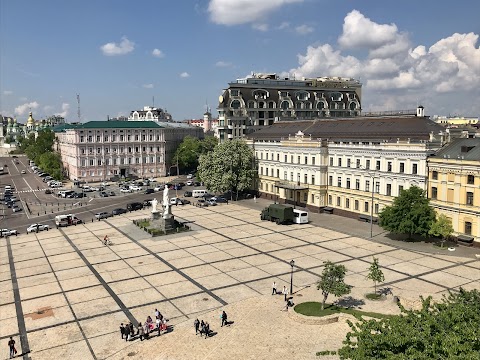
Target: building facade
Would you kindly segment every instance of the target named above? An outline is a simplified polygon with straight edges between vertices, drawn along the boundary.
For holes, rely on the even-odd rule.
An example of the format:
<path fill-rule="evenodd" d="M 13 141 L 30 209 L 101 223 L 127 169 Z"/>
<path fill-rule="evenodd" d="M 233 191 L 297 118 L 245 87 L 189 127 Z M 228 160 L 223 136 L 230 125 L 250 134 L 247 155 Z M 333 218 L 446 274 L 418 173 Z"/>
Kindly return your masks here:
<path fill-rule="evenodd" d="M 435 156 L 428 159 L 428 166 L 429 178 L 428 193 L 431 200 L 431 204 L 439 214 L 443 214 L 451 219 L 455 235 L 467 240 L 480 241 L 480 138 L 464 138 L 454 140 L 448 145 L 441 149 Z"/>
<path fill-rule="evenodd" d="M 147 106 L 144 106 L 142 110 L 136 110 L 132 111 L 128 117 L 128 121 L 157 121 L 163 122 L 168 121 L 172 121 L 172 116 L 166 110 L 159 108 Z"/>
<path fill-rule="evenodd" d="M 172 158 L 176 149 L 186 135 L 203 138 L 203 131 L 199 128 L 173 122 L 133 121 L 92 121 L 80 125 L 59 129 L 57 133 L 57 147 L 60 152 L 65 172 L 70 179 L 91 182 L 114 178 L 129 177 L 157 177 L 167 175 L 175 164 Z"/>
<path fill-rule="evenodd" d="M 384 206 L 391 204 L 400 191 L 414 185 L 426 190 L 428 177 L 427 158 L 444 144 L 445 138 L 442 127 L 424 116 L 404 117 L 361 117 L 354 119 L 340 119 L 280 122 L 250 135 L 248 141 L 254 149 L 258 165 L 258 182 L 256 186 L 263 196 L 283 202 L 309 208 L 313 211 L 328 208 L 335 213 L 346 216 L 376 216 Z"/>
<path fill-rule="evenodd" d="M 202 119 L 195 119 L 185 120 L 181 122 L 194 126 L 201 127 L 205 133 L 210 132 L 216 133 L 217 131 L 218 123 L 218 119 L 213 119 L 210 111 L 206 111 Z"/>
<path fill-rule="evenodd" d="M 242 138 L 258 129 L 282 120 L 304 120 L 320 118 L 345 117 L 358 116 L 361 112 L 361 83 L 357 80 L 349 78 L 340 78 L 324 77 L 303 79 L 299 80 L 286 78 L 281 78 L 275 74 L 253 74 L 252 76 L 229 83 L 229 87 L 223 91 L 219 98 L 218 112 L 219 122 L 218 130 L 220 142 L 230 139 Z"/>

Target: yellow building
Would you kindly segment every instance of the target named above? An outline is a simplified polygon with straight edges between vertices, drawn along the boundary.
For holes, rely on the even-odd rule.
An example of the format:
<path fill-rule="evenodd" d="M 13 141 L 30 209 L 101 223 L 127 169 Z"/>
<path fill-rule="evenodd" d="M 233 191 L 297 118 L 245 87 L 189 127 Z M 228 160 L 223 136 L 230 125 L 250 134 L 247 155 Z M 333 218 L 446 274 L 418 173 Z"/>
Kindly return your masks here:
<path fill-rule="evenodd" d="M 455 140 L 450 144 L 439 151 L 436 156 L 428 158 L 429 178 L 428 195 L 431 200 L 431 204 L 439 214 L 444 214 L 451 219 L 455 234 L 462 241 L 480 241 L 480 138 L 463 138 Z"/>
<path fill-rule="evenodd" d="M 437 123 L 446 126 L 450 125 L 453 126 L 462 126 L 475 125 L 479 124 L 479 119 L 477 118 L 454 117 L 437 117 L 435 120 Z"/>

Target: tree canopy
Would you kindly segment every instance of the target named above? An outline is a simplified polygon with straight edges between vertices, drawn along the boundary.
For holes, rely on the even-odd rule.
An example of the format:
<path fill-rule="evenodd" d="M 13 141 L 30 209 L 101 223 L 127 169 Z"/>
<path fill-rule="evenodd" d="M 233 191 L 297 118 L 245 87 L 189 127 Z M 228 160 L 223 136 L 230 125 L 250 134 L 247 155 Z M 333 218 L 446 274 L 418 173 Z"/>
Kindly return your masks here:
<path fill-rule="evenodd" d="M 427 360 L 432 359 L 446 359 L 471 360 L 479 358 L 480 348 L 480 294 L 477 290 L 467 291 L 460 289 L 459 293 L 451 293 L 438 303 L 434 303 L 431 298 L 423 299 L 422 310 L 407 310 L 399 304 L 401 315 L 377 320 L 373 319 L 369 320 L 361 319 L 357 325 L 348 320 L 351 330 L 347 335 L 343 346 L 338 352 L 341 359 L 353 359 L 357 360 L 378 359 L 396 360 L 407 359 Z"/>
<path fill-rule="evenodd" d="M 374 282 L 374 292 L 376 295 L 377 289 L 377 283 L 381 283 L 385 281 L 384 275 L 379 265 L 378 258 L 373 257 L 373 260 L 369 268 L 369 272 L 366 277 Z"/>
<path fill-rule="evenodd" d="M 200 156 L 197 177 L 201 179 L 207 188 L 215 192 L 224 192 L 228 190 L 235 192 L 242 191 L 250 188 L 256 173 L 253 150 L 242 140 L 233 140 L 224 142 L 216 146 L 214 150 L 206 155 Z"/>
<path fill-rule="evenodd" d="M 324 264 L 324 268 L 322 274 L 317 282 L 317 289 L 321 289 L 323 297 L 321 308 L 323 310 L 327 299 L 330 293 L 338 297 L 344 295 L 349 294 L 352 286 L 346 285 L 344 281 L 347 269 L 344 265 L 335 264 L 330 261 L 326 261 Z"/>
<path fill-rule="evenodd" d="M 177 148 L 173 157 L 173 161 L 176 162 L 178 157 L 179 172 L 183 172 L 183 170 L 189 171 L 197 168 L 200 155 L 208 153 L 214 149 L 218 142 L 217 138 L 213 136 L 208 136 L 201 140 L 195 137 L 191 136 L 186 136 L 182 142 Z"/>
<path fill-rule="evenodd" d="M 380 223 L 381 227 L 393 233 L 408 234 L 410 237 L 415 234 L 427 237 L 432 224 L 435 220 L 435 211 L 429 204 L 429 199 L 426 198 L 425 191 L 416 186 L 413 186 L 406 190 L 402 190 L 400 195 L 394 199 L 393 204 L 382 209 L 379 215 Z"/>
<path fill-rule="evenodd" d="M 433 222 L 429 231 L 429 234 L 435 236 L 440 237 L 443 239 L 445 239 L 452 234 L 454 230 L 452 224 L 451 219 L 449 219 L 446 215 L 442 214 L 440 214 L 437 219 Z"/>

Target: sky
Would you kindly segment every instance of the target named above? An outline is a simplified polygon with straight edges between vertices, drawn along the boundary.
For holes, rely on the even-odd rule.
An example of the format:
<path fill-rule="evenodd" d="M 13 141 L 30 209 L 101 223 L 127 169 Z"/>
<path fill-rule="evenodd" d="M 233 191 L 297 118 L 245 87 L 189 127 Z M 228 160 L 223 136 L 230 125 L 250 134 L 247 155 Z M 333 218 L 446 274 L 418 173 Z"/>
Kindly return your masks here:
<path fill-rule="evenodd" d="M 207 105 L 217 117 L 218 97 L 229 83 L 255 72 L 275 73 L 296 78 L 332 76 L 352 77 L 362 82 L 362 107 L 364 111 L 403 110 L 423 105 L 427 115 L 480 117 L 480 1 L 462 0 L 452 1 L 318 0 L 89 0 L 75 1 L 53 0 L 0 0 L 0 115 L 17 117 L 23 123 L 31 110 L 37 119 L 56 114 L 63 116 L 70 122 L 78 120 L 77 93 L 80 97 L 80 121 L 104 120 L 152 105 L 166 109 L 177 120 L 201 118 Z"/>

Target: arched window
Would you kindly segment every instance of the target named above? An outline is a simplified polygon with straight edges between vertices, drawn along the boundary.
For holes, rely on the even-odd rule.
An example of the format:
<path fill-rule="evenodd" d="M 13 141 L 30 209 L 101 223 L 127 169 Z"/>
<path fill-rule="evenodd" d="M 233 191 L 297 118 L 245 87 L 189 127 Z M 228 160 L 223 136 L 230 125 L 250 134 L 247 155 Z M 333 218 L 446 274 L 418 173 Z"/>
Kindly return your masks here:
<path fill-rule="evenodd" d="M 325 108 L 325 106 L 324 102 L 318 102 L 317 105 L 317 109 L 321 110 Z"/>
<path fill-rule="evenodd" d="M 253 101 L 249 101 L 248 104 L 248 108 L 255 108 L 255 102 Z"/>
<path fill-rule="evenodd" d="M 259 102 L 259 108 L 265 108 L 265 102 Z"/>
<path fill-rule="evenodd" d="M 239 100 L 235 100 L 233 101 L 232 101 L 230 106 L 232 107 L 230 108 L 236 109 L 240 108 L 240 104 L 241 105 Z"/>
<path fill-rule="evenodd" d="M 290 105 L 288 101 L 282 101 L 281 105 L 281 109 L 286 110 L 290 108 Z"/>
<path fill-rule="evenodd" d="M 349 108 L 351 110 L 356 110 L 357 108 L 357 104 L 355 102 L 351 102 Z"/>
<path fill-rule="evenodd" d="M 275 102 L 271 101 L 268 103 L 268 108 L 275 108 Z"/>

